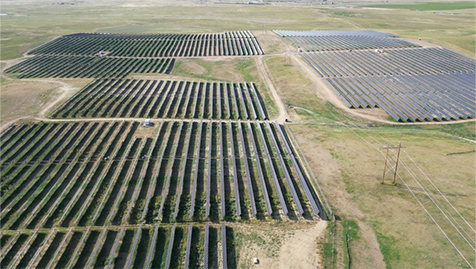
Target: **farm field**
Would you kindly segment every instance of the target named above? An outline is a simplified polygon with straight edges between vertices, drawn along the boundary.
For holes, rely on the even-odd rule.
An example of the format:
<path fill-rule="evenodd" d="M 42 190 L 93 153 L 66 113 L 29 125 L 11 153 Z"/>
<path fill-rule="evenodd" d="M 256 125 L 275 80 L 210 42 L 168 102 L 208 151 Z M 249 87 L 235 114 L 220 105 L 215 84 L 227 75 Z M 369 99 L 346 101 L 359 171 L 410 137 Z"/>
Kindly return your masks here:
<path fill-rule="evenodd" d="M 61 2 L 29 1 L 2 1 L 1 76 L 2 113 L 0 120 L 0 220 L 0 263 L 2 268 L 124 267 L 186 268 L 475 268 L 474 168 L 476 136 L 474 114 L 474 17 L 476 8 L 419 10 L 367 6 L 382 2 L 373 0 L 329 4 L 277 1 L 252 6 L 229 1 L 128 1 L 124 0 Z M 396 184 L 391 184 L 391 177 L 381 184 L 386 147 L 403 143 Z M 368 33 L 358 37 L 281 37 L 273 29 L 296 32 L 336 31 Z M 309 66 L 303 54 L 319 57 L 320 65 Z M 144 118 L 151 118 L 152 126 L 144 127 Z M 172 45 L 162 51 L 156 44 Z M 441 4 L 423 0 L 434 8 Z M 459 7 L 468 3 L 447 2 Z"/>
<path fill-rule="evenodd" d="M 93 81 L 51 114 L 52 118 L 89 118 L 93 117 L 134 118 L 165 118 L 230 119 L 268 119 L 268 115 L 259 92 L 254 83 L 236 83 L 171 80 L 110 80 L 106 79 Z"/>

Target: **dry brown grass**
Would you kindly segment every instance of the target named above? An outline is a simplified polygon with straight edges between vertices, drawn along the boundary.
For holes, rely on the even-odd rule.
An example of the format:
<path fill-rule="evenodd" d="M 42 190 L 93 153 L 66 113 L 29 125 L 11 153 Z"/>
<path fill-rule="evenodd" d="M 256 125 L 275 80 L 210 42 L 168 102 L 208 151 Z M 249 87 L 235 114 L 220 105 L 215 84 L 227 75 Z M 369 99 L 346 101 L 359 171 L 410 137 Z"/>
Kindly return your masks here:
<path fill-rule="evenodd" d="M 0 93 L 1 105 L 1 122 L 9 121 L 15 118 L 34 115 L 40 111 L 42 107 L 55 98 L 56 94 L 57 84 L 49 83 L 27 82 L 4 82 L 2 85 L 2 89 Z"/>
<path fill-rule="evenodd" d="M 443 199 L 419 171 L 420 167 L 468 221 L 475 220 L 475 177 L 474 164 L 476 159 L 474 154 L 446 155 L 451 152 L 464 152 L 474 150 L 474 145 L 464 140 L 436 131 L 420 130 L 416 131 L 412 128 L 402 126 L 397 132 L 393 127 L 391 131 L 385 127 L 375 128 L 370 131 L 366 127 L 348 128 L 340 126 L 306 125 L 294 124 L 291 128 L 332 205 L 338 215 L 346 219 L 356 219 L 359 224 L 373 229 L 387 237 L 392 237 L 396 240 L 393 245 L 394 252 L 398 253 L 398 259 L 392 259 L 386 265 L 397 268 L 421 267 L 428 268 L 445 264 L 445 267 L 455 268 L 464 263 L 402 182 L 398 180 L 396 186 L 380 184 L 383 168 L 384 159 L 380 152 L 380 148 L 388 143 L 402 142 L 407 152 L 419 166 L 417 168 L 405 154 L 401 158 L 408 168 L 400 164 L 399 174 L 443 228 L 470 259 L 471 253 L 439 211 L 431 202 L 409 172 L 416 175 L 437 201 L 444 203 Z M 361 245 L 369 244 L 373 239 L 364 237 L 362 242 L 355 242 L 354 262 L 357 267 L 365 266 L 365 260 L 361 262 Z M 460 219 L 458 224 L 465 225 Z"/>
<path fill-rule="evenodd" d="M 27 80 L 4 80 L 1 85 L 0 97 L 1 103 L 0 125 L 2 128 L 9 124 L 16 119 L 32 117 L 44 117 L 65 101 L 80 89 L 91 81 L 88 79 L 65 79 L 56 81 L 48 79 L 31 79 Z"/>

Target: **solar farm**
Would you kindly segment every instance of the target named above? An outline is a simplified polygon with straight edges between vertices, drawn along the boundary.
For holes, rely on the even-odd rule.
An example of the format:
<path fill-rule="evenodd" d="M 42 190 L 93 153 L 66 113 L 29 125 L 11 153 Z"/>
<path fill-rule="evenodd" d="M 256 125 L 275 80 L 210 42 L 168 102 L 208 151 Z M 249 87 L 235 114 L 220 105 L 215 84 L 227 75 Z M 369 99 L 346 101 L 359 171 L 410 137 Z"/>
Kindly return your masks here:
<path fill-rule="evenodd" d="M 104 123 L 45 123 L 15 126 L 2 134 L 2 220 L 2 230 L 16 231 L 26 229 L 33 230 L 33 234 L 15 233 L 2 237 L 4 249 L 2 263 L 14 267 L 32 266 L 81 267 L 104 263 L 106 259 L 111 263 L 117 257 L 113 266 L 142 266 L 146 264 L 165 264 L 165 268 L 175 268 L 177 263 L 183 260 L 195 264 L 209 264 L 212 269 L 219 263 L 226 267 L 226 249 L 221 259 L 208 258 L 208 227 L 205 231 L 205 245 L 199 248 L 204 252 L 197 252 L 197 238 L 192 244 L 192 231 L 199 229 L 190 224 L 187 234 L 183 225 L 177 229 L 165 223 L 183 223 L 256 218 L 264 220 L 269 217 L 278 220 L 285 218 L 293 220 L 326 217 L 325 212 L 295 156 L 282 125 L 268 123 L 162 121 L 155 139 L 134 136 L 139 124 L 126 122 Z M 148 241 L 168 245 L 168 250 L 164 253 L 164 245 L 156 246 Z M 222 240 L 227 237 L 223 229 Z"/>
<path fill-rule="evenodd" d="M 392 9 L 388 3 L 310 1 L 250 1 L 242 4 L 230 1 L 127 1 L 123 0 L 56 2 L 25 0 L 2 3 L 0 142 L 0 268 L 214 268 L 476 268 L 474 213 L 474 129 L 476 122 L 476 62 L 473 51 L 474 28 L 467 26 L 476 9 L 432 10 Z"/>
<path fill-rule="evenodd" d="M 174 268 L 183 263 L 191 267 L 227 267 L 227 253 L 232 252 L 233 246 L 227 247 L 226 223 L 221 225 L 221 257 L 209 255 L 209 251 L 217 254 L 218 228 L 211 228 L 221 221 L 310 221 L 328 218 L 310 177 L 283 125 L 268 121 L 268 115 L 258 89 L 253 82 L 240 83 L 175 80 L 147 80 L 122 78 L 131 73 L 171 73 L 174 58 L 139 58 L 145 56 L 257 55 L 262 53 L 256 40 L 250 43 L 244 38 L 252 38 L 250 31 L 235 34 L 211 35 L 154 35 L 76 34 L 58 38 L 32 51 L 35 56 L 8 69 L 6 73 L 20 73 L 18 78 L 41 77 L 83 77 L 100 78 L 91 82 L 50 114 L 51 118 L 115 118 L 110 122 L 46 122 L 12 125 L 1 134 L 2 173 L 1 228 L 10 234 L 2 237 L 2 264 L 11 267 L 37 266 L 42 267 L 90 267 L 94 266 Z M 120 119 L 153 118 L 155 126 L 148 137 L 139 135 L 148 128 L 133 120 L 120 121 Z M 105 45 L 110 46 L 107 55 L 91 55 L 93 51 L 106 50 Z M 14 232 L 27 229 L 33 233 Z M 227 37 L 237 38 L 232 43 Z"/>
<path fill-rule="evenodd" d="M 473 119 L 476 115 L 474 109 L 476 105 L 474 72 L 476 68 L 475 60 L 443 48 L 416 48 L 408 42 L 391 37 L 381 37 L 372 33 L 363 36 L 360 32 L 353 33 L 347 32 L 317 32 L 278 33 L 290 39 L 297 46 L 303 46 L 306 50 L 301 55 L 302 59 L 313 68 L 318 75 L 324 79 L 337 96 L 350 108 L 371 108 L 378 107 L 384 109 L 393 120 L 405 122 L 426 121 L 441 121 L 465 119 Z M 402 49 L 395 46 L 389 46 L 389 42 L 402 44 Z M 326 44 L 315 42 L 316 40 L 325 40 Z M 343 47 L 335 39 L 346 43 Z M 366 45 L 361 40 L 370 41 L 371 44 Z"/>
<path fill-rule="evenodd" d="M 8 69 L 4 73 L 15 75 L 19 78 L 122 78 L 132 73 L 141 73 L 152 74 L 162 73 L 169 74 L 173 69 L 176 57 L 237 56 L 251 56 L 264 54 L 255 37 L 250 31 L 240 31 L 211 34 L 162 34 L 148 35 L 126 34 L 92 33 L 80 33 L 59 37 L 29 52 L 28 55 L 34 56 Z"/>
<path fill-rule="evenodd" d="M 279 219 L 289 214 L 291 218 L 296 215 L 308 218 L 319 215 L 325 219 L 325 213 L 299 162 L 283 127 L 276 123 L 218 122 L 165 121 L 159 123 L 157 135 L 153 138 L 141 138 L 134 135 L 140 123 L 43 123 L 13 127 L 8 134 L 2 135 L 3 144 L 2 177 L 2 228 L 9 229 L 50 227 L 99 226 L 107 224 L 145 223 L 183 221 L 197 221 L 244 218 L 263 218 L 267 216 Z"/>

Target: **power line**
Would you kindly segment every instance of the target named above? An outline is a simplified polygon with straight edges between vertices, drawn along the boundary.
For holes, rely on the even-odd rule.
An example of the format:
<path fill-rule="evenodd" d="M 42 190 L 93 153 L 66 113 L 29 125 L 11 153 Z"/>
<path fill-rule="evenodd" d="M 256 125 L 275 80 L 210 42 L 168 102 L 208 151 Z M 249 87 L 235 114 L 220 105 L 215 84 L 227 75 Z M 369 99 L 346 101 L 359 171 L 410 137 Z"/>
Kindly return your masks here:
<path fill-rule="evenodd" d="M 447 234 L 441 227 L 427 209 L 416 196 L 410 188 L 405 182 L 399 174 L 398 176 L 402 181 L 407 188 L 412 194 L 419 204 L 428 215 L 443 234 L 448 240 L 458 253 L 465 261 L 471 268 L 474 268 L 468 261 Z M 364 138 L 351 128 L 345 123 L 341 121 L 340 124 L 345 127 L 356 135 L 365 142 L 375 149 L 383 154 L 380 150 L 377 149 L 374 145 Z M 383 144 L 382 143 L 363 130 L 364 129 L 353 123 L 353 126 L 364 132 L 366 135 L 379 144 Z M 329 108 L 324 108 L 331 114 L 338 120 L 338 118 Z M 372 130 L 368 129 L 379 136 L 384 140 L 388 141 L 380 135 L 376 133 Z M 441 213 L 446 216 L 444 212 L 438 207 Z M 404 166 L 406 170 L 410 172 L 408 167 Z M 458 232 L 460 231 L 453 225 Z M 471 244 L 469 245 L 473 248 Z M 454 224 L 451 221 L 449 222 Z M 465 238 L 464 236 L 461 237 Z M 415 164 L 417 167 L 416 163 Z"/>
<path fill-rule="evenodd" d="M 432 196 L 428 193 L 427 189 L 424 187 L 413 173 L 413 172 L 409 170 L 404 162 L 402 160 L 402 165 L 407 168 L 407 170 L 412 177 L 415 181 L 425 193 L 427 196 L 440 211 L 443 215 L 451 224 L 465 241 L 467 242 L 474 251 L 476 251 L 476 248 L 469 242 L 468 241 L 466 237 L 462 235 L 462 234 L 460 231 L 448 217 L 443 211 L 440 207 L 435 201 Z"/>
<path fill-rule="evenodd" d="M 432 216 L 427 210 L 421 202 L 414 193 L 405 182 L 401 176 L 399 174 L 398 176 L 402 181 L 407 188 L 411 193 L 427 214 L 432 220 L 435 224 L 448 240 L 452 245 L 458 253 L 470 267 L 474 269 L 474 268 L 464 256 L 461 252 L 440 226 Z"/>
<path fill-rule="evenodd" d="M 381 149 L 386 150 L 385 159 L 384 170 L 382 179 L 381 183 L 383 184 L 384 183 L 386 174 L 390 172 L 393 172 L 393 180 L 392 184 L 395 184 L 400 156 L 400 152 L 402 148 L 401 143 L 400 142 L 399 146 L 386 146 Z M 396 154 L 395 152 L 394 150 L 396 150 Z"/>
<path fill-rule="evenodd" d="M 404 152 L 412 162 L 420 171 L 438 192 L 448 203 L 457 213 L 464 221 L 472 231 L 476 233 L 476 231 L 461 214 L 453 205 L 447 198 L 434 183 L 430 179 L 426 174 L 416 163 L 413 159 L 408 153 Z"/>

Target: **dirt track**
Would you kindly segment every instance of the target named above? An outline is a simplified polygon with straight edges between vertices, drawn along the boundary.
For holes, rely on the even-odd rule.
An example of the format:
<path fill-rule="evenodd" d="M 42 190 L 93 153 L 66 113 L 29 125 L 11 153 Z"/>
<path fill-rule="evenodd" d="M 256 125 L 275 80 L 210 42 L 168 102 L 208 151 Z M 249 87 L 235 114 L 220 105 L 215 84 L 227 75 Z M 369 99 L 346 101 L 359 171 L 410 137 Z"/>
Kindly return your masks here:
<path fill-rule="evenodd" d="M 277 92 L 268 74 L 269 71 L 265 65 L 263 61 L 263 57 L 261 56 L 254 59 L 257 65 L 260 75 L 268 87 L 274 98 L 274 99 L 279 111 L 279 116 L 275 119 L 280 123 L 284 123 L 286 118 L 290 117 L 289 116 L 286 110 L 285 106 Z"/>

